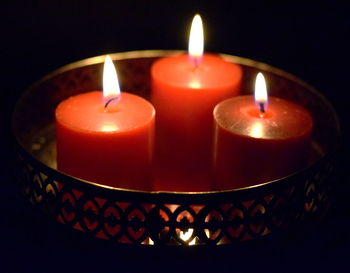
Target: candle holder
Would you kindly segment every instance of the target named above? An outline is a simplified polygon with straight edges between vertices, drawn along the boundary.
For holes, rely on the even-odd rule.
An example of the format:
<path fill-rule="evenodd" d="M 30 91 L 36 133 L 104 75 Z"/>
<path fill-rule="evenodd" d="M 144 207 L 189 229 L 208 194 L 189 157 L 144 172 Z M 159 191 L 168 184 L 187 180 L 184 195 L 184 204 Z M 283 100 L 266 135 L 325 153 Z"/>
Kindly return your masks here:
<path fill-rule="evenodd" d="M 13 115 L 13 130 L 15 138 L 18 175 L 25 196 L 35 205 L 59 222 L 98 238 L 108 239 L 120 243 L 155 245 L 205 245 L 238 244 L 244 241 L 257 239 L 323 217 L 332 202 L 332 186 L 335 181 L 335 162 L 340 135 L 339 122 L 335 111 L 326 99 L 312 87 L 292 75 L 265 64 L 243 58 L 221 54 L 227 61 L 239 64 L 243 67 L 243 92 L 251 92 L 257 72 L 263 72 L 269 80 L 269 94 L 296 102 L 309 110 L 314 118 L 314 129 L 312 139 L 312 152 L 308 167 L 283 178 L 250 187 L 230 190 L 195 193 L 171 192 L 145 192 L 128 189 L 113 188 L 82 180 L 59 172 L 56 168 L 56 160 L 54 122 L 54 112 L 58 103 L 70 96 L 89 91 L 101 89 L 101 82 L 104 56 L 94 57 L 65 66 L 48 75 L 32 86 L 24 93 L 18 102 Z M 119 53 L 110 55 L 117 66 L 121 89 L 141 96 L 148 99 L 150 94 L 150 67 L 157 58 L 178 54 L 183 51 L 161 51 L 154 50 Z"/>

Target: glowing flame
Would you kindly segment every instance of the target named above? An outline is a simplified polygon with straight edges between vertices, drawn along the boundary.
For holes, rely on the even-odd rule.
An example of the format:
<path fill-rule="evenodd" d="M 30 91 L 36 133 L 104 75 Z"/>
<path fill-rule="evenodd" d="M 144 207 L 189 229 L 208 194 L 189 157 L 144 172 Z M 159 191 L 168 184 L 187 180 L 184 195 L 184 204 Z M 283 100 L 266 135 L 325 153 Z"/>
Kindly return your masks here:
<path fill-rule="evenodd" d="M 267 104 L 268 100 L 266 84 L 263 74 L 259 72 L 256 78 L 255 87 L 255 102 L 260 109 L 260 110 L 262 113 L 266 112 L 267 108 Z"/>
<path fill-rule="evenodd" d="M 189 228 L 188 230 L 184 232 L 182 231 L 181 230 L 179 235 L 181 239 L 187 243 L 189 244 L 187 245 L 195 245 L 196 243 L 196 238 L 193 238 L 189 243 L 189 240 L 191 237 L 194 231 L 193 228 Z"/>
<path fill-rule="evenodd" d="M 199 65 L 202 59 L 203 53 L 204 44 L 203 31 L 203 27 L 201 18 L 199 14 L 196 14 L 193 19 L 191 27 L 190 35 L 189 40 L 189 45 L 188 49 L 190 58 L 196 67 L 197 66 Z"/>
<path fill-rule="evenodd" d="M 118 79 L 116 70 L 112 60 L 111 59 L 109 55 L 107 55 L 105 59 L 104 65 L 103 76 L 103 102 L 105 106 L 110 105 L 114 105 L 119 101 L 120 97 L 120 91 Z"/>
<path fill-rule="evenodd" d="M 194 78 L 195 79 L 191 79 L 191 81 L 189 83 L 189 87 L 195 89 L 199 89 L 201 87 L 201 83 L 202 82 L 198 81 L 198 79 Z"/>
<path fill-rule="evenodd" d="M 251 128 L 251 130 L 250 135 L 255 138 L 262 138 L 263 134 L 263 127 L 261 123 L 257 122 L 256 124 L 255 122 Z"/>
<path fill-rule="evenodd" d="M 104 132 L 113 132 L 117 130 L 118 128 L 117 126 L 113 124 L 111 125 L 106 124 L 102 126 L 101 130 Z"/>

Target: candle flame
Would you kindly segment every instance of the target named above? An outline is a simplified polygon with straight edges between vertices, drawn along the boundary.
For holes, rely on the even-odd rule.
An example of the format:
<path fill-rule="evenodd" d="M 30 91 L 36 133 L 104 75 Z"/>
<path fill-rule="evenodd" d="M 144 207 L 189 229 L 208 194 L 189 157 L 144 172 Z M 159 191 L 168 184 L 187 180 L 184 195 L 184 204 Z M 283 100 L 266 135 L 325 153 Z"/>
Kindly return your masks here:
<path fill-rule="evenodd" d="M 264 78 L 263 74 L 259 72 L 257 75 L 255 83 L 255 102 L 259 108 L 262 113 L 266 112 L 268 99 L 266 84 L 265 78 Z"/>
<path fill-rule="evenodd" d="M 198 66 L 201 62 L 203 54 L 204 43 L 203 30 L 202 20 L 199 14 L 196 14 L 193 19 L 189 38 L 189 44 L 188 49 L 191 62 L 196 66 Z"/>
<path fill-rule="evenodd" d="M 116 105 L 120 98 L 120 89 L 116 70 L 112 60 L 108 54 L 105 59 L 103 73 L 103 103 L 106 107 L 109 105 Z"/>

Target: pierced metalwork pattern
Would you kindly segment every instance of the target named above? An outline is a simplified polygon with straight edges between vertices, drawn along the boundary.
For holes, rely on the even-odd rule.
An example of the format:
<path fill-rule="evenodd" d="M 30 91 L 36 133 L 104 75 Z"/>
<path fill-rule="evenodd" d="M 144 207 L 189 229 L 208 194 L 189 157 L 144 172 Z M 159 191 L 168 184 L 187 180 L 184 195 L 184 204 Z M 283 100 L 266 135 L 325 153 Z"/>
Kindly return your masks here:
<path fill-rule="evenodd" d="M 272 93 L 296 101 L 309 109 L 314 115 L 316 124 L 313 137 L 314 153 L 310 158 L 310 167 L 300 172 L 279 180 L 257 186 L 239 190 L 198 193 L 143 192 L 119 189 L 111 189 L 62 174 L 55 169 L 55 142 L 52 123 L 54 109 L 58 102 L 67 97 L 83 91 L 97 89 L 100 85 L 100 73 L 102 57 L 93 58 L 60 69 L 32 87 L 20 100 L 14 115 L 13 124 L 17 147 L 16 152 L 18 163 L 18 177 L 23 186 L 23 194 L 33 203 L 59 222 L 98 238 L 107 239 L 120 243 L 158 245 L 206 245 L 235 244 L 248 240 L 256 239 L 302 222 L 321 217 L 326 212 L 331 200 L 331 188 L 334 182 L 334 159 L 339 133 L 338 120 L 332 108 L 324 98 L 312 88 L 290 75 L 268 66 L 250 60 L 224 55 L 227 59 L 241 64 L 244 70 L 243 90 L 251 90 L 252 83 L 257 71 L 264 71 L 274 84 L 270 87 Z M 123 89 L 139 94 L 147 98 L 149 94 L 149 70 L 152 63 L 157 57 L 172 54 L 177 52 L 144 51 L 115 54 L 111 56 L 117 63 Z M 40 101 L 43 108 L 33 110 L 32 104 Z"/>
<path fill-rule="evenodd" d="M 271 233 L 276 230 L 286 229 L 291 225 L 306 219 L 322 215 L 330 204 L 330 182 L 334 175 L 332 161 L 328 161 L 326 165 L 300 176 L 298 182 L 289 181 L 277 189 L 273 187 L 262 191 L 257 191 L 252 194 L 228 192 L 221 193 L 221 197 L 209 199 L 203 197 L 201 201 L 191 204 L 191 196 L 186 195 L 179 198 L 181 202 L 171 202 L 174 198 L 173 194 L 161 196 L 144 193 L 140 194 L 128 192 L 127 196 L 120 197 L 117 192 L 110 193 L 105 189 L 99 192 L 94 191 L 94 186 L 85 188 L 73 187 L 74 183 L 60 182 L 60 177 L 55 170 L 48 169 L 43 171 L 40 167 L 30 163 L 25 157 L 29 155 L 19 149 L 18 154 L 20 170 L 20 180 L 24 185 L 23 190 L 24 194 L 32 203 L 41 208 L 59 222 L 67 225 L 96 237 L 115 241 L 121 243 L 176 245 L 206 245 L 229 244 L 257 238 Z M 220 193 L 212 193 L 208 195 L 220 195 Z"/>

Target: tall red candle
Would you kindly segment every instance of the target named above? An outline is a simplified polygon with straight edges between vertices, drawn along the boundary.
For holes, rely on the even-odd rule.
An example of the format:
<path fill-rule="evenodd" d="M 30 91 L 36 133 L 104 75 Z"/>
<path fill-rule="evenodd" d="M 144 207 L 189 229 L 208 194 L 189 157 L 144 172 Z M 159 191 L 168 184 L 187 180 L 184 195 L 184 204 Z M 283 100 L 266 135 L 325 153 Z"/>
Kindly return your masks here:
<path fill-rule="evenodd" d="M 71 97 L 59 104 L 56 110 L 57 165 L 59 170 L 73 176 L 109 186 L 145 190 L 150 190 L 152 186 L 152 174 L 151 169 L 153 153 L 154 123 L 155 110 L 151 104 L 142 98 L 135 95 L 124 92 L 120 94 L 106 94 L 104 99 L 102 92 L 95 91 Z M 106 67 L 108 63 L 113 66 L 111 59 L 105 63 L 104 75 L 106 74 Z M 114 82 L 107 83 L 104 76 L 104 91 L 107 85 Z M 117 79 L 115 73 L 115 81 L 118 86 Z M 107 91 L 111 88 L 107 86 Z"/>
<path fill-rule="evenodd" d="M 199 38 L 195 36 L 195 29 L 202 24 L 199 16 L 194 19 L 192 26 L 189 47 L 190 54 L 162 58 L 154 63 L 151 70 L 152 86 L 152 93 L 151 100 L 157 112 L 156 123 L 156 150 L 157 176 L 155 190 L 196 191 L 206 191 L 210 189 L 209 176 L 211 153 L 213 122 L 212 112 L 216 104 L 224 99 L 238 94 L 242 76 L 241 66 L 227 62 L 218 56 L 208 54 L 202 55 L 203 49 L 202 28 L 197 34 Z M 198 43 L 196 49 L 192 43 Z"/>
<path fill-rule="evenodd" d="M 304 108 L 291 102 L 278 98 L 270 97 L 267 103 L 257 97 L 255 105 L 253 96 L 248 95 L 228 99 L 217 105 L 214 110 L 215 127 L 214 150 L 214 181 L 216 189 L 230 189 L 249 186 L 265 182 L 286 176 L 306 166 L 310 148 L 310 142 L 313 124 L 312 117 Z M 263 82 L 260 86 L 258 78 L 256 89 L 267 90 Z M 257 77 L 263 79 L 262 74 Z"/>

